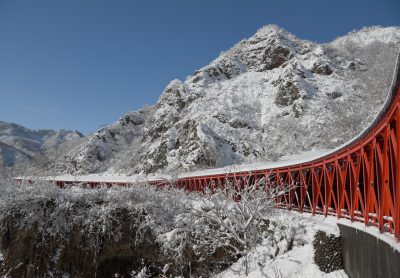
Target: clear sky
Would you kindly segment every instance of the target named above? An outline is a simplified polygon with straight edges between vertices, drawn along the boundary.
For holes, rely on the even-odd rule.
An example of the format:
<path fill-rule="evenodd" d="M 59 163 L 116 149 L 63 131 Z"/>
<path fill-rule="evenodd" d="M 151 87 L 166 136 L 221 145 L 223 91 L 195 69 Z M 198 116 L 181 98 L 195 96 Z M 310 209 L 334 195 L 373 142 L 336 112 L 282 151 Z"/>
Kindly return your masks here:
<path fill-rule="evenodd" d="M 320 42 L 326 42 L 355 29 L 373 25 L 400 26 L 400 0 L 394 0 L 274 0 L 141 0 L 0 0 L 0 120 L 18 123 L 30 128 L 73 129 L 86 133 L 95 131 L 100 125 L 112 123 L 129 110 L 135 110 L 146 104 L 155 104 L 164 87 L 173 79 L 183 79 L 218 56 L 221 51 L 228 49 L 241 39 L 251 36 L 259 28 L 267 24 L 277 24 L 300 38 Z"/>

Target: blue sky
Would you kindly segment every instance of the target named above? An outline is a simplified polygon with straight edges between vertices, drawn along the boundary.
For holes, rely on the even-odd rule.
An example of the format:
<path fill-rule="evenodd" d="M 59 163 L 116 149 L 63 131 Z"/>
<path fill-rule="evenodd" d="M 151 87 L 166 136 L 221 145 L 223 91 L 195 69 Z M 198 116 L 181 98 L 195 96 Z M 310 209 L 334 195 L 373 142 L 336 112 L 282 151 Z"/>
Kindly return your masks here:
<path fill-rule="evenodd" d="M 238 41 L 255 33 L 257 29 L 267 24 L 277 24 L 300 38 L 320 42 L 326 42 L 353 30 L 372 25 L 400 26 L 400 1 L 396 0 L 338 0 L 334 1 L 318 0 L 291 1 L 287 0 L 272 1 L 262 0 L 145 0 L 141 1 L 131 0 L 58 0 L 0 0 L 0 120 L 21 124 L 30 128 L 75 129 L 86 133 L 95 131 L 100 125 L 111 123 L 130 110 L 135 110 L 146 104 L 154 104 L 165 86 L 174 78 L 183 79 L 197 69 L 207 64 L 224 50 L 228 49 Z"/>

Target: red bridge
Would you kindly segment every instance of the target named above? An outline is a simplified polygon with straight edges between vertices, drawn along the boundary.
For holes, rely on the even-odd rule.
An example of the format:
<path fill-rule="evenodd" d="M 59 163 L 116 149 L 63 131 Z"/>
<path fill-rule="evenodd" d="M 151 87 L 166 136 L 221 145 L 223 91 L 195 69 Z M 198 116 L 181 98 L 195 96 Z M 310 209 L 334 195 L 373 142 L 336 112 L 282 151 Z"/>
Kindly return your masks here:
<path fill-rule="evenodd" d="M 307 162 L 281 167 L 260 170 L 209 175 L 191 176 L 177 179 L 176 185 L 190 190 L 202 190 L 211 184 L 221 186 L 229 181 L 237 186 L 252 179 L 268 178 L 273 177 L 277 186 L 285 184 L 294 184 L 298 186 L 286 195 L 283 201 L 285 208 L 316 214 L 334 215 L 340 218 L 344 217 L 354 221 L 360 221 L 368 225 L 378 226 L 381 232 L 388 231 L 395 235 L 396 239 L 400 241 L 400 81 L 400 56 L 397 61 L 391 88 L 386 102 L 381 112 L 368 129 L 346 145 L 328 155 Z M 164 182 L 160 180 L 150 182 L 156 185 Z"/>
<path fill-rule="evenodd" d="M 343 147 L 319 158 L 305 162 L 282 167 L 277 167 L 260 170 L 200 175 L 195 176 L 191 175 L 179 178 L 175 182 L 176 186 L 192 191 L 201 191 L 209 185 L 222 186 L 227 183 L 239 186 L 243 183 L 273 177 L 274 183 L 278 186 L 286 184 L 296 184 L 297 186 L 283 198 L 283 206 L 290 210 L 297 210 L 301 212 L 310 212 L 314 214 L 334 215 L 340 218 L 347 218 L 353 221 L 359 221 L 379 227 L 381 232 L 390 232 L 400 241 L 400 85 L 399 57 L 397 61 L 391 88 L 386 102 L 382 110 L 370 127 Z M 121 182 L 113 181 L 82 181 L 91 186 L 96 186 L 102 184 L 116 184 L 125 185 L 132 182 Z M 151 184 L 159 186 L 165 184 L 166 180 L 156 179 L 150 180 Z M 56 180 L 57 184 L 62 186 L 72 181 Z"/>

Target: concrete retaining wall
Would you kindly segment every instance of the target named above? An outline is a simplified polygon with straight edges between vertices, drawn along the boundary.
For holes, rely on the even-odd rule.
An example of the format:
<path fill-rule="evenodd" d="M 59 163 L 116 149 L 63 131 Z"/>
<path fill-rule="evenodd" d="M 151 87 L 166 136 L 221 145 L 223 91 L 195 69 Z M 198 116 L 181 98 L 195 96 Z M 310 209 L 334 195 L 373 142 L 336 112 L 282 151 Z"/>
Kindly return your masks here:
<path fill-rule="evenodd" d="M 340 224 L 338 224 L 340 231 L 344 267 L 346 272 L 350 278 L 400 278 L 400 252 L 396 251 L 387 243 L 377 238 L 372 235 L 358 229 Z"/>

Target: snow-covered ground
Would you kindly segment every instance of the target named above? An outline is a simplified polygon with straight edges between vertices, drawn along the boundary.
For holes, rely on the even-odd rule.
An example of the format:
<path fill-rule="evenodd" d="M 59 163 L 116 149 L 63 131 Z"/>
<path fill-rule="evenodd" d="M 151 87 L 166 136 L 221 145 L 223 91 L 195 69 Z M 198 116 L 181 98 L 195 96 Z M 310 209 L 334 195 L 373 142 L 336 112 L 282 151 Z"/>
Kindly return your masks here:
<path fill-rule="evenodd" d="M 277 220 L 285 222 L 292 221 L 300 221 L 304 226 L 306 230 L 304 237 L 306 244 L 303 246 L 296 246 L 290 251 L 275 258 L 271 259 L 268 256 L 271 247 L 267 245 L 263 246 L 259 246 L 252 251 L 248 257 L 249 263 L 249 272 L 248 276 L 245 275 L 244 260 L 242 259 L 235 263 L 231 268 L 216 276 L 217 278 L 244 277 L 256 278 L 260 277 L 275 277 L 318 278 L 322 277 L 339 278 L 348 277 L 344 271 L 345 270 L 335 271 L 328 274 L 319 270 L 313 259 L 314 251 L 312 244 L 316 230 L 322 230 L 329 234 L 340 235 L 337 223 L 350 226 L 368 233 L 388 243 L 395 249 L 400 251 L 400 246 L 390 234 L 381 234 L 376 227 L 365 227 L 362 223 L 352 222 L 346 219 L 338 219 L 334 217 L 325 217 L 320 215 L 314 216 L 307 213 L 301 214 L 296 212 L 284 213 L 279 215 Z"/>
<path fill-rule="evenodd" d="M 319 270 L 318 266 L 313 262 L 313 248 L 311 243 L 301 247 L 297 247 L 285 254 L 278 256 L 272 260 L 265 257 L 264 254 L 266 247 L 257 248 L 254 252 L 249 255 L 250 263 L 249 268 L 251 269 L 246 277 L 243 265 L 243 260 L 241 260 L 232 266 L 231 268 L 216 276 L 216 278 L 231 278 L 235 277 L 238 278 L 242 277 L 253 278 L 263 278 L 267 277 L 276 278 L 332 278 L 343 278 L 348 277 L 344 270 L 340 270 L 329 273 L 325 273 Z"/>
<path fill-rule="evenodd" d="M 308 213 L 288 212 L 284 212 L 278 214 L 276 219 L 283 222 L 300 221 L 305 228 L 306 232 L 303 237 L 306 243 L 304 246 L 296 246 L 289 252 L 279 255 L 271 260 L 268 256 L 271 247 L 267 245 L 263 246 L 259 246 L 252 251 L 248 257 L 249 263 L 249 272 L 248 276 L 245 275 L 243 265 L 245 260 L 241 259 L 231 267 L 231 268 L 216 276 L 216 278 L 246 277 L 253 278 L 269 277 L 273 278 L 277 277 L 294 278 L 341 278 L 348 277 L 344 270 L 336 271 L 327 274 L 319 270 L 313 259 L 314 251 L 312 243 L 315 234 L 317 230 L 321 230 L 329 234 L 339 235 L 340 233 L 337 223 L 349 226 L 372 235 L 387 243 L 400 253 L 400 245 L 390 233 L 380 233 L 377 227 L 366 227 L 363 223 L 353 222 L 347 219 L 338 219 L 332 216 L 313 215 Z"/>
<path fill-rule="evenodd" d="M 348 277 L 343 270 L 335 271 L 327 274 L 321 271 L 315 263 L 313 259 L 314 253 L 313 242 L 315 234 L 318 230 L 324 231 L 328 234 L 333 234 L 337 237 L 340 233 L 336 223 L 331 219 L 326 219 L 322 217 L 313 217 L 309 214 L 302 214 L 294 212 L 286 212 L 282 211 L 271 219 L 276 220 L 281 223 L 291 223 L 296 222 L 305 228 L 302 234 L 302 238 L 305 244 L 302 246 L 294 246 L 292 250 L 272 258 L 268 255 L 271 253 L 271 246 L 267 244 L 258 246 L 248 255 L 248 275 L 246 276 L 243 258 L 233 265 L 227 270 L 216 276 L 216 278 L 246 277 L 253 278 L 269 277 L 274 278 L 321 278 L 325 277 L 334 278 L 341 278 Z"/>

